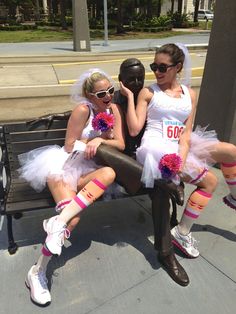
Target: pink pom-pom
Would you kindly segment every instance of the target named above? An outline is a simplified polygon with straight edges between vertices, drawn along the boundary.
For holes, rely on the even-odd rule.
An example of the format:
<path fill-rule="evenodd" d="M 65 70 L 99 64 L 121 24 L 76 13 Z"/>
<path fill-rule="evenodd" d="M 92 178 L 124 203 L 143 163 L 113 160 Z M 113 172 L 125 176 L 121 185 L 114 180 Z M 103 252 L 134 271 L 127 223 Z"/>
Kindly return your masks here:
<path fill-rule="evenodd" d="M 92 121 L 92 128 L 93 126 L 94 130 L 99 131 L 99 130 L 103 132 L 107 131 L 113 128 L 114 124 L 114 116 L 115 115 L 104 112 L 99 112 L 101 113 L 96 114 Z"/>
<path fill-rule="evenodd" d="M 174 154 L 167 154 L 162 157 L 159 163 L 159 168 L 161 172 L 163 178 L 168 179 L 174 178 L 178 172 L 180 168 L 182 161 L 181 157 L 177 154 L 173 153 Z"/>

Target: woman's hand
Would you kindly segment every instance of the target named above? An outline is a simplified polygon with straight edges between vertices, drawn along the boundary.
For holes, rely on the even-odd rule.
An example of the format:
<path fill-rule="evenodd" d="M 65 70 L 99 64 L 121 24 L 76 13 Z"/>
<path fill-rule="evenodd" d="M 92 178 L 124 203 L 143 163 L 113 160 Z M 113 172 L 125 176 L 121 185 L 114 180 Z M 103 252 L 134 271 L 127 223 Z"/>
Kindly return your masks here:
<path fill-rule="evenodd" d="M 129 96 L 133 96 L 133 94 L 131 90 L 124 86 L 124 85 L 120 80 L 119 84 L 120 82 L 120 91 L 122 95 L 128 98 Z"/>
<path fill-rule="evenodd" d="M 99 137 L 97 137 L 93 139 L 87 143 L 86 148 L 84 154 L 85 159 L 91 159 L 96 155 L 97 149 L 101 144 L 101 143 L 105 142 L 103 141 L 105 140 Z"/>

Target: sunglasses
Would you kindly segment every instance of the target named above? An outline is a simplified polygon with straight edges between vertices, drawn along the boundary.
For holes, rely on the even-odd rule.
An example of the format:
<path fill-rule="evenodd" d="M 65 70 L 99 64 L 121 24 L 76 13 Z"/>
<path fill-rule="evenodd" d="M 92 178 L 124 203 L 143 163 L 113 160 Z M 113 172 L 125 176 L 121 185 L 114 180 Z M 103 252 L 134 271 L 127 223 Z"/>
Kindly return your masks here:
<path fill-rule="evenodd" d="M 166 65 L 168 64 L 162 64 L 158 65 L 158 64 L 154 62 L 155 63 L 150 64 L 150 67 L 153 72 L 156 72 L 157 70 L 162 73 L 166 73 L 168 68 L 176 66 L 176 64 Z"/>
<path fill-rule="evenodd" d="M 94 93 L 90 93 L 90 94 L 95 96 L 100 99 L 103 98 L 108 94 L 108 95 L 112 95 L 113 94 L 115 89 L 114 90 L 114 86 L 111 86 L 111 87 L 104 91 L 99 91 Z"/>

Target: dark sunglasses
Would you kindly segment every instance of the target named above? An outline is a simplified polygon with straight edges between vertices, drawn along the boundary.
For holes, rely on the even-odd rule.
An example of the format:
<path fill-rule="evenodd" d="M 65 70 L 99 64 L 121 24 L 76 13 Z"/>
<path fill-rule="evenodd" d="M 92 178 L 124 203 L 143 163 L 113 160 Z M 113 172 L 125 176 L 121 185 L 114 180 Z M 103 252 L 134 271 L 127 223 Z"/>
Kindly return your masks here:
<path fill-rule="evenodd" d="M 95 96 L 100 99 L 103 98 L 108 94 L 108 95 L 112 95 L 113 94 L 115 89 L 114 90 L 114 86 L 112 86 L 105 91 L 99 91 L 94 93 L 90 93 L 90 94 Z"/>
<path fill-rule="evenodd" d="M 162 73 L 166 73 L 168 68 L 176 66 L 176 64 L 166 65 L 168 64 L 162 64 L 158 65 L 158 64 L 154 62 L 155 63 L 150 64 L 150 67 L 153 72 L 156 72 L 157 70 Z"/>

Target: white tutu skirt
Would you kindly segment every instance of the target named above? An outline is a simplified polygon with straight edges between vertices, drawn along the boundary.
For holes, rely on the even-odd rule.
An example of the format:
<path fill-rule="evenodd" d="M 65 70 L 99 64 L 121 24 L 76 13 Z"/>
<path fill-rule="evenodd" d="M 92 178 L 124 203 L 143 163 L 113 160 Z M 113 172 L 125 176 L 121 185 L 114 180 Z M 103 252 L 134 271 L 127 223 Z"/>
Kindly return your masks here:
<path fill-rule="evenodd" d="M 23 178 L 38 192 L 42 191 L 45 187 L 48 179 L 51 178 L 59 181 L 60 180 L 69 185 L 73 191 L 77 191 L 77 187 L 79 178 L 83 175 L 102 167 L 98 165 L 92 160 L 86 160 L 83 153 L 77 155 L 76 159 L 72 160 L 68 160 L 69 155 L 64 149 L 64 148 L 57 145 L 53 145 L 36 149 L 18 156 L 21 167 L 18 170 L 21 178 Z"/>
<path fill-rule="evenodd" d="M 206 174 L 208 169 L 217 162 L 211 157 L 211 152 L 213 152 L 218 141 L 217 136 L 215 131 L 206 131 L 206 128 L 197 127 L 195 131 L 191 135 L 191 139 L 190 148 L 183 171 L 183 175 L 189 176 L 193 182 L 200 182 L 199 175 L 203 180 L 203 173 Z M 151 188 L 154 186 L 154 180 L 162 178 L 159 168 L 160 159 L 166 154 L 179 153 L 179 144 L 176 142 L 157 137 L 153 134 L 152 136 L 143 137 L 140 147 L 137 149 L 136 154 L 137 159 L 143 166 L 142 181 L 146 187 Z M 173 180 L 177 185 L 180 180 L 177 175 Z"/>

